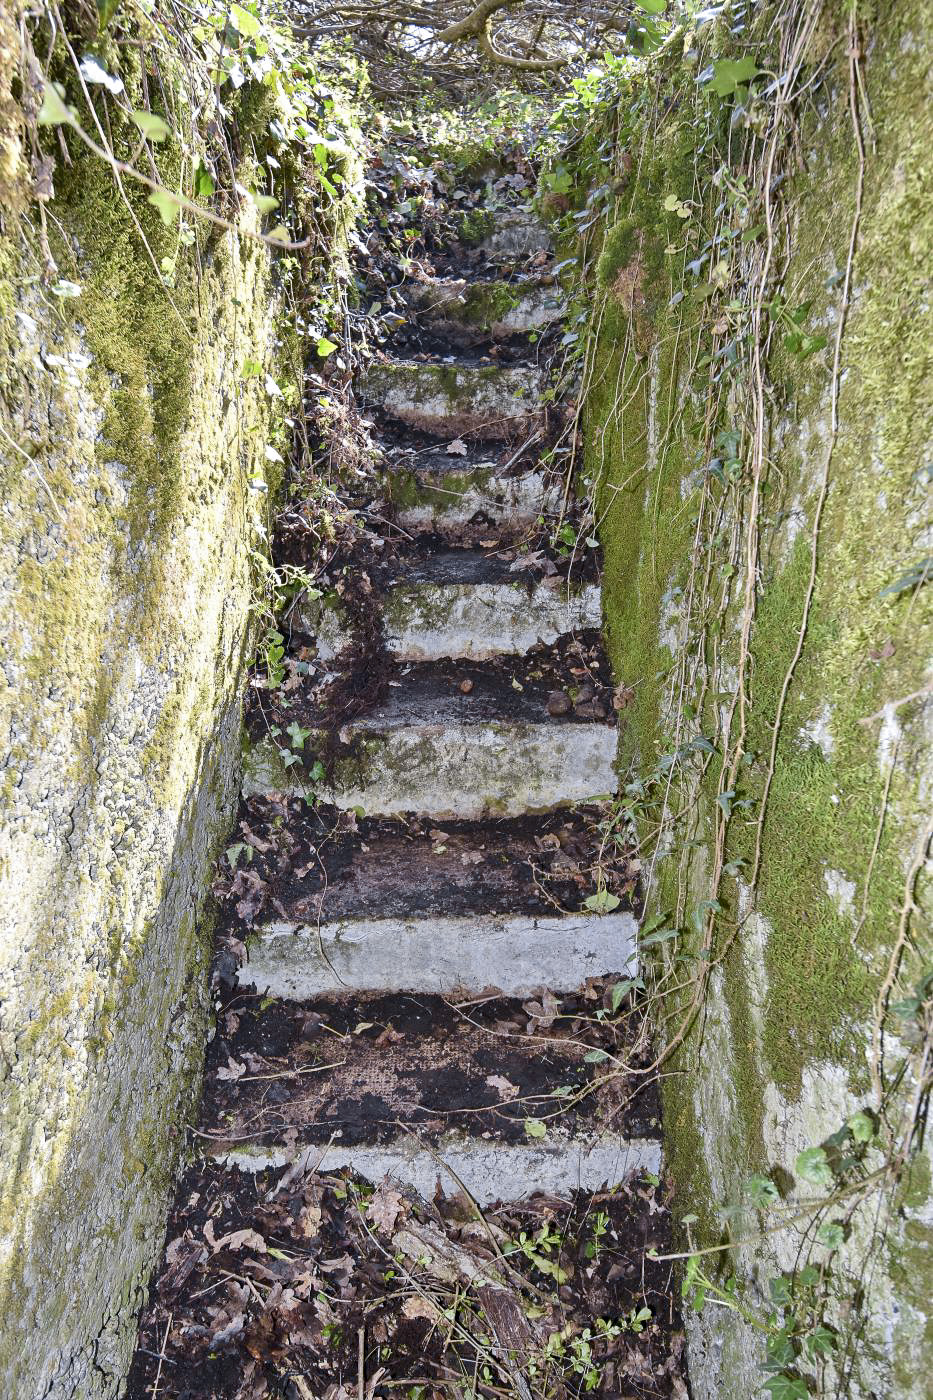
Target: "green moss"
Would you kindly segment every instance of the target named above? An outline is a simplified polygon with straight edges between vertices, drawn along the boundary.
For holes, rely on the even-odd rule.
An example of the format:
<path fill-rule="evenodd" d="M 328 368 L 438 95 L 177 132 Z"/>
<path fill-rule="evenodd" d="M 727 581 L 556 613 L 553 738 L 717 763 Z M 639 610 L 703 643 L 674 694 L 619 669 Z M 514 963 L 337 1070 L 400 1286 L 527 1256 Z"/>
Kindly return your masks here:
<path fill-rule="evenodd" d="M 596 266 L 596 280 L 601 287 L 608 288 L 622 269 L 628 266 L 639 247 L 641 228 L 641 221 L 632 216 L 625 216 L 606 229 L 601 252 Z"/>
<path fill-rule="evenodd" d="M 463 212 L 459 225 L 459 240 L 469 245 L 475 245 L 483 242 L 493 231 L 495 224 L 495 218 L 492 212 L 480 209 L 471 209 Z"/>
<path fill-rule="evenodd" d="M 828 349 L 809 358 L 792 355 L 777 336 L 769 363 L 771 436 L 756 528 L 759 556 L 742 764 L 727 842 L 726 859 L 744 862 L 717 887 L 716 968 L 703 1004 L 663 1083 L 666 1148 L 677 1186 L 679 1209 L 696 1211 L 701 1244 L 720 1239 L 709 1185 L 734 1196 L 750 1171 L 789 1171 L 794 1161 L 770 1160 L 782 1135 L 763 1105 L 786 1103 L 786 1140 L 836 1127 L 816 1088 L 825 1066 L 840 1066 L 854 1095 L 869 1089 L 866 1043 L 904 897 L 904 873 L 922 816 L 918 799 L 927 752 L 918 701 L 931 644 L 932 591 L 892 599 L 882 591 L 920 556 L 929 435 L 933 416 L 933 364 L 928 329 L 916 315 L 933 250 L 933 219 L 921 192 L 933 178 L 933 130 L 902 102 L 904 92 L 922 87 L 931 62 L 920 12 L 911 6 L 896 21 L 884 20 L 865 66 L 877 149 L 869 154 L 854 279 L 859 291 L 846 320 L 839 417 L 817 549 L 817 576 L 800 658 L 794 661 L 809 585 L 814 510 L 829 439 L 828 374 L 857 175 L 844 72 L 837 69 L 819 110 L 802 114 L 801 140 L 809 153 L 807 173 L 790 177 L 780 196 L 793 211 L 793 237 L 784 282 L 793 305 L 811 302 L 806 330 L 828 330 Z M 747 505 L 747 484 L 711 489 L 709 523 L 697 532 L 699 488 L 717 430 L 740 427 L 744 382 L 731 383 L 717 362 L 686 375 L 712 345 L 703 325 L 703 297 L 672 298 L 692 285 L 685 242 L 699 253 L 714 230 L 714 200 L 703 205 L 725 143 L 723 104 L 674 69 L 655 104 L 623 91 L 612 119 L 633 159 L 617 180 L 620 190 L 590 262 L 595 337 L 585 403 L 585 469 L 601 524 L 608 640 L 615 675 L 635 692 L 621 716 L 620 769 L 623 779 L 650 777 L 658 758 L 694 733 L 719 737 L 739 654 L 741 533 L 729 540 L 735 511 Z M 690 986 L 690 907 L 708 897 L 722 755 L 715 752 L 702 779 L 681 780 L 675 763 L 673 854 L 652 864 L 651 908 L 684 928 L 676 946 L 685 961 L 666 968 Z M 757 887 L 746 889 L 776 715 L 791 667 L 765 816 Z M 579 178 L 603 181 L 607 162 L 599 131 L 580 142 Z M 815 35 L 808 63 L 832 62 L 840 16 L 829 13 Z M 685 634 L 681 594 L 692 567 L 700 584 Z M 664 1027 L 679 1026 L 690 992 L 664 1002 Z M 693 689 L 670 695 L 671 673 L 684 654 Z M 669 194 L 690 205 L 679 234 L 663 205 Z M 905 1394 L 919 1373 L 915 1354 L 892 1389 Z M 648 801 L 640 829 L 651 840 L 659 809 Z M 918 963 L 909 949 L 902 984 L 908 986 Z M 884 1366 L 884 1347 L 874 1339 L 871 1354 Z"/>
<path fill-rule="evenodd" d="M 467 287 L 462 308 L 458 308 L 457 315 L 469 324 L 488 329 L 521 302 L 522 295 L 534 285 L 503 282 L 473 283 Z"/>

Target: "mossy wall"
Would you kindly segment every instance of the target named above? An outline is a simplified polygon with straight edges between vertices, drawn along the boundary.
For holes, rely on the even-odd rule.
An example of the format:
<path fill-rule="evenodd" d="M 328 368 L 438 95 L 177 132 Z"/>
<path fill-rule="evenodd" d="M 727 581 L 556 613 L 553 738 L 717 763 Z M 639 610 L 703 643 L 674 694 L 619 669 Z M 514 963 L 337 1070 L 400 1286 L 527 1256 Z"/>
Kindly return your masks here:
<path fill-rule="evenodd" d="M 923 1012 L 892 1012 L 931 965 L 929 887 L 931 587 L 896 585 L 930 555 L 933 350 L 930 321 L 933 155 L 931 15 L 922 4 L 852 8 L 824 4 L 804 40 L 786 126 L 776 145 L 766 83 L 718 94 L 702 70 L 719 54 L 781 75 L 806 7 L 768 9 L 676 35 L 662 52 L 619 82 L 616 99 L 567 145 L 578 225 L 602 210 L 579 246 L 586 295 L 596 301 L 584 371 L 585 464 L 605 554 L 604 606 L 614 668 L 631 701 L 622 712 L 621 774 L 644 846 L 648 918 L 658 917 L 658 941 L 645 950 L 663 1076 L 666 1146 L 679 1216 L 698 1217 L 681 1238 L 686 1248 L 752 1241 L 702 1259 L 722 1282 L 735 1272 L 745 1305 L 763 1321 L 777 1312 L 767 1280 L 813 1261 L 820 1271 L 817 1308 L 837 1339 L 827 1362 L 798 1350 L 788 1367 L 815 1395 L 926 1396 L 933 1358 L 929 1139 L 909 1129 L 923 1097 L 916 1061 Z M 762 1387 L 763 1338 L 733 1310 L 709 1305 L 689 1317 L 693 1394 L 746 1400 Z M 858 1167 L 843 1165 L 822 1190 L 794 1175 L 797 1153 L 828 1141 L 863 1106 L 879 1130 Z M 775 1215 L 751 1209 L 746 1184 L 755 1173 L 771 1177 L 784 1197 Z M 815 1229 L 828 1219 L 844 1222 L 845 1245 L 819 1248 Z M 913 1166 L 891 1169 L 906 1141 Z M 808 1214 L 806 1202 L 840 1196 Z M 774 1227 L 801 1208 L 795 1226 Z"/>
<path fill-rule="evenodd" d="M 24 128 L 9 86 L 18 41 L 11 16 L 2 20 L 0 129 L 5 216 L 0 237 L 0 611 L 4 620 L 0 659 L 0 1054 L 0 1372 L 5 1400 L 104 1400 L 121 1387 L 151 1266 L 161 1247 L 165 1208 L 188 1113 L 196 1104 L 206 1031 L 208 931 L 201 916 L 211 863 L 237 796 L 241 689 L 249 655 L 256 568 L 287 443 L 286 409 L 299 392 L 301 350 L 287 326 L 274 252 L 255 238 L 255 208 L 227 230 L 201 226 L 188 247 L 129 180 L 122 199 L 105 164 L 70 142 L 72 165 L 60 161 L 47 215 L 49 270 L 30 184 Z M 62 281 L 81 291 L 62 298 L 51 289 Z M 269 395 L 265 376 L 274 376 L 285 397 Z"/>

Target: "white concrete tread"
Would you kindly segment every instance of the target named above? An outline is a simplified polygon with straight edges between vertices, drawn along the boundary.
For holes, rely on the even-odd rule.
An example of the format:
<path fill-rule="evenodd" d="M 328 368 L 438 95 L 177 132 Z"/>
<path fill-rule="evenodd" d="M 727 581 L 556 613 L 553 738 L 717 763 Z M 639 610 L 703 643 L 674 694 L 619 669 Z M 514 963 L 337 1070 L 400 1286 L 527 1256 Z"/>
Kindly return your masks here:
<path fill-rule="evenodd" d="M 599 627 L 601 620 L 601 593 L 597 583 L 574 588 L 558 577 L 530 584 L 514 574 L 511 581 L 465 583 L 399 582 L 388 589 L 383 606 L 387 650 L 399 659 L 425 661 L 453 658 L 487 659 L 499 655 L 522 655 L 538 643 L 550 644 L 568 633 Z M 327 660 L 337 657 L 353 640 L 344 605 L 338 600 L 318 599 L 300 603 L 296 619 L 303 629 L 316 636 L 318 657 Z"/>
<path fill-rule="evenodd" d="M 247 1144 L 215 1153 L 217 1160 L 249 1173 L 292 1165 L 326 1172 L 349 1168 L 374 1184 L 388 1178 L 428 1200 L 433 1198 L 438 1181 L 447 1194 L 456 1194 L 462 1183 L 482 1208 L 499 1201 L 517 1201 L 539 1192 L 565 1198 L 578 1189 L 590 1192 L 619 1184 L 635 1173 L 659 1174 L 661 1163 L 661 1144 L 654 1139 L 606 1137 L 590 1143 L 559 1139 L 545 1144 L 488 1143 L 453 1133 L 442 1139 L 431 1152 L 408 1134 L 382 1146 L 314 1146 L 302 1149 L 268 1148 Z"/>
<path fill-rule="evenodd" d="M 261 928 L 249 941 L 248 959 L 239 970 L 239 983 L 297 1002 L 346 990 L 444 993 L 456 989 L 468 995 L 495 989 L 507 997 L 525 997 L 543 985 L 555 991 L 569 991 L 583 984 L 587 978 L 634 971 L 637 920 L 631 912 L 602 914 L 568 914 L 545 917 L 475 913 L 450 917 L 358 918 L 321 923 L 276 921 Z"/>
<path fill-rule="evenodd" d="M 468 433 L 487 439 L 512 439 L 528 432 L 541 420 L 540 396 L 544 385 L 542 373 L 534 366 L 436 362 L 393 360 L 371 364 L 360 378 L 360 392 L 365 400 L 381 407 L 392 419 L 451 440 Z"/>

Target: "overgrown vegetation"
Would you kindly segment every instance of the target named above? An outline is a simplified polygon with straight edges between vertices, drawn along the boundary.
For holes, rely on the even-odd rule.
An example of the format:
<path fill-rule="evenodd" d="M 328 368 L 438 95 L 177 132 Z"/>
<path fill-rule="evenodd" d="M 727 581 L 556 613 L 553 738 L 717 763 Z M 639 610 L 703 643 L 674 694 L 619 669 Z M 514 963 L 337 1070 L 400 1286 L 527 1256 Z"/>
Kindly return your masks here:
<path fill-rule="evenodd" d="M 353 495 L 376 471 L 369 432 L 352 402 L 351 371 L 403 321 L 391 281 L 430 264 L 444 238 L 479 239 L 487 229 L 497 179 L 529 180 L 543 156 L 537 203 L 563 242 L 558 268 L 574 298 L 549 399 L 572 405 L 549 460 L 566 474 L 565 518 L 547 525 L 553 552 L 575 563 L 602 538 L 611 602 L 607 622 L 625 728 L 625 794 L 602 828 L 586 908 L 618 908 L 616 871 L 637 832 L 647 906 L 638 972 L 609 993 L 610 1013 L 637 1003 L 659 1031 L 658 1057 L 638 1074 L 679 1076 L 668 1097 L 675 1175 L 697 1208 L 680 1216 L 684 1248 L 647 1261 L 683 1265 L 683 1295 L 697 1311 L 717 1307 L 762 1337 L 761 1386 L 777 1400 L 849 1393 L 858 1380 L 863 1282 L 907 1200 L 924 1192 L 924 1139 L 931 1073 L 933 973 L 920 901 L 931 831 L 905 804 L 919 777 L 905 768 L 904 719 L 929 702 L 929 683 L 913 661 L 927 616 L 930 559 L 895 546 L 858 496 L 859 538 L 831 497 L 857 470 L 843 410 L 849 343 L 871 333 L 865 312 L 851 325 L 858 281 L 879 275 L 876 247 L 862 257 L 862 221 L 880 143 L 866 65 L 875 14 L 816 1 L 802 6 L 719 6 L 673 36 L 648 64 L 630 54 L 661 43 L 652 4 L 608 27 L 626 40 L 577 68 L 550 113 L 529 92 L 508 94 L 464 117 L 433 100 L 381 118 L 382 150 L 366 184 L 372 245 L 357 250 L 356 281 L 309 303 L 299 286 L 320 285 L 334 224 L 308 228 L 309 209 L 338 209 L 352 159 L 346 139 L 365 81 L 343 47 L 311 57 L 257 6 L 204 7 L 184 33 L 168 10 L 82 13 L 86 43 L 76 48 L 55 9 L 42 62 L 24 45 L 22 83 L 34 111 L 35 199 L 43 285 L 79 315 L 83 288 L 58 272 L 50 195 L 55 160 L 104 163 L 174 314 L 182 270 L 208 253 L 212 229 L 236 228 L 277 249 L 288 310 L 291 391 L 245 360 L 243 385 L 282 400 L 281 433 L 266 449 L 274 463 L 295 451 L 270 563 L 271 513 L 256 552 L 262 644 L 252 690 L 273 709 L 308 670 L 288 640 L 290 605 L 322 584 L 358 583 L 367 532 Z M 492 1393 L 509 1382 L 460 1285 L 394 1284 L 398 1262 L 367 1223 L 372 1204 L 358 1185 L 334 1179 L 300 1204 L 359 1241 L 382 1271 L 380 1303 L 467 1343 L 454 1351 Z M 696 1145 L 705 1128 L 683 1080 L 703 1067 L 705 1028 L 727 1018 L 737 1073 L 731 1092 L 735 1158 L 750 1170 L 721 1201 Z M 528 1362 L 543 1396 L 598 1387 L 615 1342 L 651 1324 L 636 1298 L 628 1317 L 556 1328 Z M 409 30 L 426 25 L 433 48 L 468 40 L 497 63 L 487 12 L 452 40 L 433 6 L 393 12 L 355 5 L 314 9 L 317 33 L 359 30 L 370 46 L 392 40 L 396 94 L 412 86 Z M 793 1102 L 814 1065 L 846 1064 L 846 1095 L 835 1129 L 776 1163 L 762 1127 L 761 1098 L 772 1086 Z M 564 1224 L 491 1220 L 492 1255 L 560 1284 Z M 546 24 L 570 22 L 552 6 L 526 6 L 504 66 L 553 71 Z M 189 113 L 164 109 L 153 82 L 166 26 L 191 55 Z M 350 1329 L 334 1315 L 315 1339 L 333 1345 L 350 1377 L 361 1329 L 365 1371 L 384 1360 L 361 1315 Z M 831 242 L 814 236 L 807 175 L 844 190 L 844 224 Z M 889 488 L 922 497 L 919 445 L 905 420 Z M 578 1257 L 598 1261 L 612 1224 L 610 1206 L 572 1240 Z M 279 727 L 288 764 L 302 763 L 309 729 Z M 525 147 L 509 176 L 501 172 L 504 134 Z M 486 199 L 459 190 L 487 165 Z M 830 150 L 815 172 L 805 151 L 818 136 Z M 253 860 L 249 841 L 227 850 L 228 866 Z M 905 325 L 905 359 L 920 364 L 924 352 Z M 328 1281 L 315 1294 L 318 1318 L 332 1315 Z M 867 1039 L 871 1053 L 853 1066 L 846 1042 Z M 809 863 L 788 838 L 797 830 L 818 853 Z M 830 718 L 815 713 L 822 685 L 834 700 Z M 308 795 L 326 771 L 311 754 Z M 423 1207 L 393 1200 L 394 1219 Z M 844 702 L 858 677 L 858 705 Z"/>
<path fill-rule="evenodd" d="M 851 569 L 851 529 L 830 498 L 854 478 L 865 427 L 844 387 L 846 373 L 873 374 L 864 309 L 851 321 L 855 283 L 879 275 L 875 240 L 862 247 L 863 208 L 879 196 L 874 167 L 886 137 L 898 148 L 889 95 L 865 75 L 873 15 L 821 5 L 770 7 L 760 16 L 738 3 L 677 34 L 645 72 L 614 60 L 575 82 L 555 117 L 539 198 L 566 240 L 566 276 L 582 297 L 597 296 L 593 315 L 583 302 L 564 339 L 580 373 L 584 466 L 606 555 L 610 649 L 629 700 L 623 755 L 628 786 L 605 840 L 625 839 L 633 821 L 640 837 L 649 913 L 641 934 L 649 1016 L 662 1033 L 657 1070 L 679 1072 L 667 1095 L 668 1141 L 678 1181 L 693 1199 L 684 1289 L 696 1306 L 731 1311 L 766 1341 L 762 1385 L 775 1397 L 849 1393 L 866 1362 L 862 1277 L 894 1233 L 908 1183 L 923 1174 L 931 1044 L 929 928 L 919 895 L 931 834 L 917 800 L 901 719 L 930 701 L 916 643 L 929 618 L 928 563 L 863 519 L 862 557 L 838 585 L 827 569 Z M 834 1131 L 775 1163 L 762 1135 L 762 1099 L 776 1084 L 792 1103 L 813 1067 L 845 1063 L 850 1106 Z M 757 1169 L 717 1209 L 704 1162 L 724 1155 L 697 1146 L 728 1123 L 737 1160 Z M 731 1111 L 697 1122 L 708 1044 L 738 1066 Z M 920 505 L 919 457 L 889 436 L 886 488 Z M 812 183 L 824 180 L 845 200 L 845 227 L 814 230 Z M 869 734 L 887 714 L 898 732 L 878 771 Z M 858 672 L 864 688 L 853 710 L 844 694 Z M 799 455 L 787 447 L 795 416 L 803 439 Z M 816 134 L 830 148 L 822 161 L 808 156 Z M 834 891 L 851 879 L 850 915 Z"/>

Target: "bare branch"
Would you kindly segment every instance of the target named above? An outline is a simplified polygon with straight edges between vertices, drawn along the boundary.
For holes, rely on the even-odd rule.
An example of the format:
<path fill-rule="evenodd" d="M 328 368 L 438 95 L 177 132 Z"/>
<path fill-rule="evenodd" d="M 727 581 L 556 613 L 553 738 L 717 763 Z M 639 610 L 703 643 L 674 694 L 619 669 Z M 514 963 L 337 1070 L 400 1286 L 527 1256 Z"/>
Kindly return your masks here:
<path fill-rule="evenodd" d="M 565 66 L 568 60 L 564 58 L 530 59 L 511 56 L 495 48 L 490 33 L 489 20 L 485 27 L 477 36 L 478 44 L 483 53 L 494 63 L 527 72 L 540 73 Z"/>
<path fill-rule="evenodd" d="M 475 9 L 464 19 L 449 26 L 435 36 L 437 42 L 450 44 L 469 38 L 478 38 L 482 42 L 481 36 L 487 32 L 492 15 L 499 10 L 522 3 L 522 0 L 481 0 Z"/>

